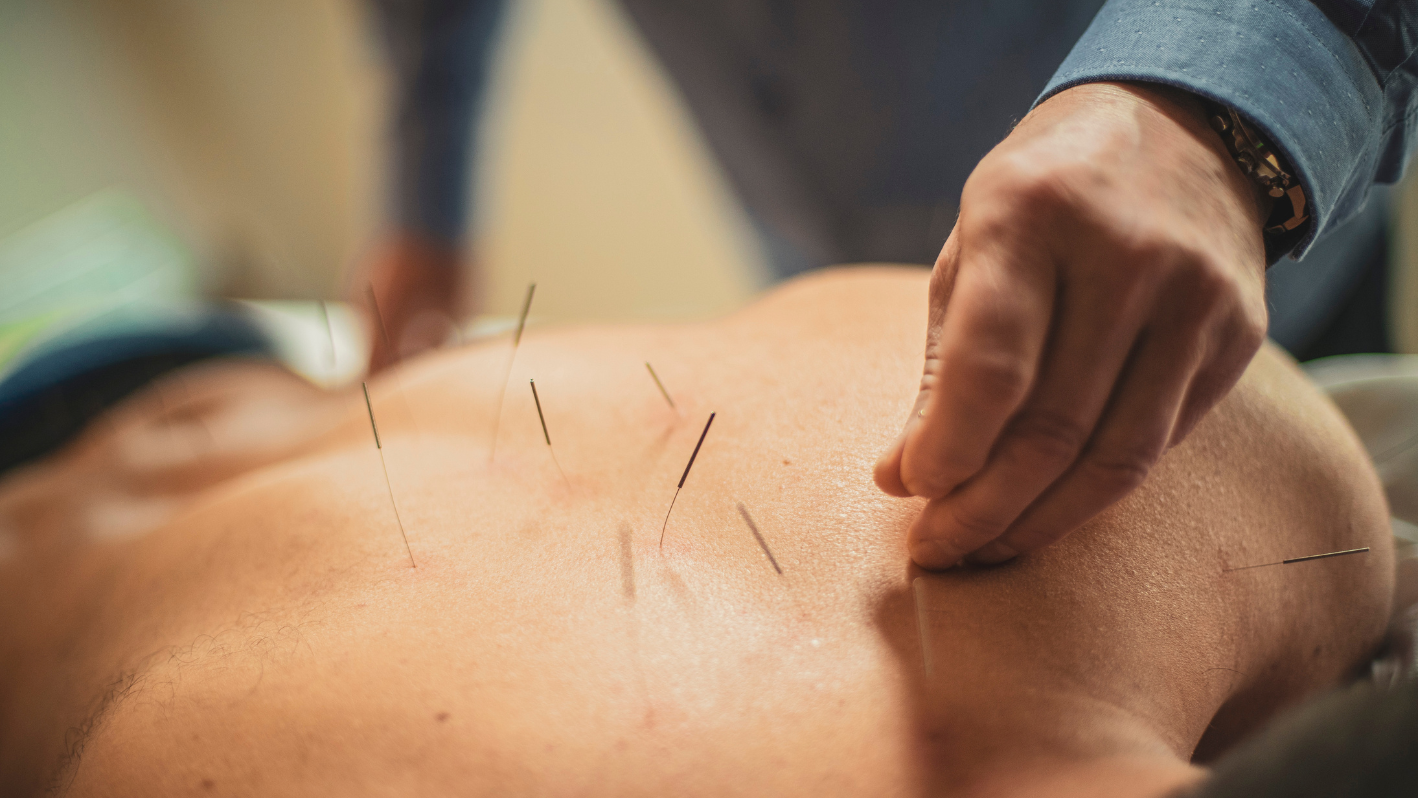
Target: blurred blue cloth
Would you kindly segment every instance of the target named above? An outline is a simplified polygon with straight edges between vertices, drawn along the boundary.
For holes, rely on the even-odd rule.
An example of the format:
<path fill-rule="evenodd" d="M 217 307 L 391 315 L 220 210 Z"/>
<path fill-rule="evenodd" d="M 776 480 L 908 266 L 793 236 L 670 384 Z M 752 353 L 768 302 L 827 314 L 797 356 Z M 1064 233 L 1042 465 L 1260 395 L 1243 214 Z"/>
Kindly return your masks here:
<path fill-rule="evenodd" d="M 210 304 L 153 302 L 121 309 L 71 327 L 33 347 L 18 359 L 0 382 L 0 473 L 51 453 L 75 437 L 93 418 L 163 374 L 202 360 L 221 357 L 247 357 L 274 360 L 274 347 L 262 331 L 243 314 Z"/>

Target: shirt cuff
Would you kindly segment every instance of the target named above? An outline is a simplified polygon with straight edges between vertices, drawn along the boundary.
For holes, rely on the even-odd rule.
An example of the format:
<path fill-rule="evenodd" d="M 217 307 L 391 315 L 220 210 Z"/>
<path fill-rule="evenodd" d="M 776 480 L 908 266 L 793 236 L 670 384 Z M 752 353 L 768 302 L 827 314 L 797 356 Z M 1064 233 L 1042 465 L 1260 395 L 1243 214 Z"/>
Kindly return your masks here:
<path fill-rule="evenodd" d="M 1308 0 L 1251 0 L 1244 2 L 1205 0 L 1110 0 L 1100 11 L 1034 104 L 1075 85 L 1105 81 L 1148 81 L 1175 86 L 1232 107 L 1264 133 L 1292 166 L 1305 190 L 1312 218 L 1309 232 L 1290 254 L 1298 259 L 1318 237 L 1334 226 L 1336 207 L 1356 208 L 1369 186 L 1372 164 L 1381 146 L 1382 90 L 1356 45 Z"/>

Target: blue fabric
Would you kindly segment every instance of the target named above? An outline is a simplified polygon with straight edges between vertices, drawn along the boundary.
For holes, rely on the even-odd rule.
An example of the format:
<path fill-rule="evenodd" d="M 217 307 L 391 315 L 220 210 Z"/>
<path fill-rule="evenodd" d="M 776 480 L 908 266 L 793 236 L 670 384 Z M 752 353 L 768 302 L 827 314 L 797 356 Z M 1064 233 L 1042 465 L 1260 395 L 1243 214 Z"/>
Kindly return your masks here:
<path fill-rule="evenodd" d="M 1233 107 L 1259 126 L 1294 165 L 1306 190 L 1314 222 L 1292 255 L 1299 258 L 1315 240 L 1360 212 L 1373 183 L 1399 180 L 1412 145 L 1413 116 L 1418 112 L 1418 61 L 1412 56 L 1418 44 L 1418 5 L 1411 0 L 1327 0 L 1319 4 L 1296 0 L 1109 0 L 1049 83 L 1040 100 L 1074 85 L 1109 80 L 1149 80 L 1180 87 Z"/>
<path fill-rule="evenodd" d="M 268 339 L 245 315 L 213 306 L 153 303 L 144 313 L 132 308 L 98 317 L 67 330 L 31 348 L 0 381 L 0 474 L 53 452 L 78 435 L 93 418 L 163 374 L 201 360 L 222 357 L 274 358 L 274 348 Z"/>
<path fill-rule="evenodd" d="M 156 354 L 191 353 L 200 357 L 236 356 L 274 357 L 273 346 L 264 334 L 244 315 L 210 306 L 191 307 L 174 305 L 145 316 L 134 314 L 124 323 L 108 316 L 70 330 L 40 345 L 20 359 L 0 381 L 0 418 L 5 417 L 54 386 L 107 366 Z"/>
<path fill-rule="evenodd" d="M 476 150 L 474 119 L 486 85 L 493 38 L 501 25 L 506 0 L 374 0 L 396 82 L 390 196 L 392 221 L 404 230 L 419 233 L 441 242 L 454 243 L 462 236 L 467 216 L 469 153 Z"/>

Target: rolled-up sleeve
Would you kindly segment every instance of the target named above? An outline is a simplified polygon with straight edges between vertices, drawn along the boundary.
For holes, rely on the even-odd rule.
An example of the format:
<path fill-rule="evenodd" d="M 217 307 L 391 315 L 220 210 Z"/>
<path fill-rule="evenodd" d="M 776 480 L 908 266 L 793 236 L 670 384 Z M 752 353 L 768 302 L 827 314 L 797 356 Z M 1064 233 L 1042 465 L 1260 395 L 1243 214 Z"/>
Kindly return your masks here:
<path fill-rule="evenodd" d="M 1234 108 L 1262 129 L 1292 164 L 1306 190 L 1314 223 L 1291 254 L 1298 259 L 1315 239 L 1359 212 L 1374 182 L 1394 182 L 1401 177 L 1413 140 L 1412 130 L 1418 107 L 1418 1 L 1404 0 L 1108 0 L 1051 80 L 1038 101 L 1078 84 L 1116 80 L 1152 81 L 1176 86 Z"/>

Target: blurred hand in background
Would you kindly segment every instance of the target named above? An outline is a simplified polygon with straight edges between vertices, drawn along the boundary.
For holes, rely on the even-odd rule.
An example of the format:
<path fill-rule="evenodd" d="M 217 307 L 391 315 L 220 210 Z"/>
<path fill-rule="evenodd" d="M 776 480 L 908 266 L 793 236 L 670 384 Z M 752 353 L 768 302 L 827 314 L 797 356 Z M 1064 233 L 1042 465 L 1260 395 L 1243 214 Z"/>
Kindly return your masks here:
<path fill-rule="evenodd" d="M 411 233 L 397 233 L 379 242 L 364 263 L 362 272 L 350 286 L 350 302 L 365 310 L 371 329 L 370 374 L 377 373 L 402 359 L 443 344 L 456 329 L 456 322 L 468 308 L 461 251 L 456 247 Z"/>

